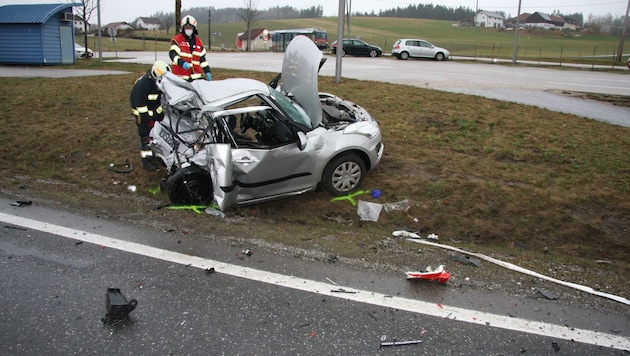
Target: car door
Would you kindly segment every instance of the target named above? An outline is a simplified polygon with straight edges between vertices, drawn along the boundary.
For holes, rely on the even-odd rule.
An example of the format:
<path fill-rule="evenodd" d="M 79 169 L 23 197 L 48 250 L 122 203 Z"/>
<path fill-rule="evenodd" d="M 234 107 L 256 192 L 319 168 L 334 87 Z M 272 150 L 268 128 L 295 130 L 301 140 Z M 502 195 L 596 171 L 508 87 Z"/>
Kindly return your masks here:
<path fill-rule="evenodd" d="M 419 43 L 419 41 L 415 40 L 408 40 L 404 43 L 411 57 L 420 57 L 421 55 L 421 51 Z"/>
<path fill-rule="evenodd" d="M 367 43 L 364 42 L 359 40 L 353 40 L 354 53 L 352 54 L 356 55 L 367 56 L 369 52 L 369 47 L 368 49 Z"/>
<path fill-rule="evenodd" d="M 419 44 L 418 50 L 419 56 L 422 57 L 430 58 L 434 57 L 433 45 L 425 41 L 418 41 L 418 46 Z"/>
<path fill-rule="evenodd" d="M 299 145 L 298 129 L 283 119 L 282 113 L 269 107 L 255 107 L 249 112 L 243 112 L 230 129 L 233 137 L 231 155 L 232 166 L 231 171 L 239 204 L 250 203 L 303 192 L 309 190 L 319 181 L 319 177 L 313 177 L 314 158 L 314 145 L 310 144 L 303 146 Z"/>
<path fill-rule="evenodd" d="M 343 40 L 343 51 L 348 55 L 355 55 L 356 53 L 356 47 L 353 40 Z"/>

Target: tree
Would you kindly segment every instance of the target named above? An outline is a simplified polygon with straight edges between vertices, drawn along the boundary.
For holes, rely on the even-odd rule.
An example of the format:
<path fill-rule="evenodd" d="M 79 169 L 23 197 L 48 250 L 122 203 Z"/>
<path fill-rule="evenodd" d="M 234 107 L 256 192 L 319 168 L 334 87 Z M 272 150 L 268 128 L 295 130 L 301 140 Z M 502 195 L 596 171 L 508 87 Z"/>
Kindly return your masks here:
<path fill-rule="evenodd" d="M 77 10 L 79 16 L 81 16 L 83 21 L 85 31 L 84 32 L 84 41 L 83 45 L 85 48 L 86 53 L 85 54 L 85 58 L 87 59 L 91 58 L 87 55 L 88 41 L 88 32 L 87 30 L 89 25 L 89 21 L 97 7 L 97 0 L 81 0 L 81 5 L 82 3 L 81 9 Z"/>
<path fill-rule="evenodd" d="M 251 47 L 251 27 L 256 24 L 262 13 L 256 9 L 258 2 L 257 0 L 244 0 L 243 8 L 239 16 L 242 20 L 246 22 L 247 36 L 247 46 L 246 51 L 250 51 Z"/>

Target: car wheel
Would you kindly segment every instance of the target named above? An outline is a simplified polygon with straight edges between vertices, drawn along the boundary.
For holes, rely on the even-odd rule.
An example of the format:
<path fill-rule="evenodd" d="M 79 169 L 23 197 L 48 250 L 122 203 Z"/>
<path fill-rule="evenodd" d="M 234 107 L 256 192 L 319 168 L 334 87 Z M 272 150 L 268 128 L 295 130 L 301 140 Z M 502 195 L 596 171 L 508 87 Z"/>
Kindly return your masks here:
<path fill-rule="evenodd" d="M 337 196 L 348 194 L 358 189 L 364 180 L 366 171 L 365 164 L 362 159 L 355 154 L 346 154 L 334 158 L 328 165 L 324 171 L 322 179 L 322 184 L 325 190 L 331 194 Z"/>
<path fill-rule="evenodd" d="M 206 205 L 211 203 L 213 199 L 213 192 L 212 181 L 209 173 L 195 166 L 191 166 L 180 170 L 166 180 L 165 186 L 171 203 L 179 205 Z"/>
<path fill-rule="evenodd" d="M 443 61 L 445 57 L 443 53 L 442 54 L 441 52 L 436 54 L 435 59 L 438 61 Z"/>
<path fill-rule="evenodd" d="M 371 57 L 376 57 L 378 56 L 378 52 L 375 50 L 370 50 L 369 55 Z"/>
<path fill-rule="evenodd" d="M 346 53 L 346 51 L 344 50 L 342 50 L 342 55 L 341 53 L 342 57 L 345 57 Z"/>
<path fill-rule="evenodd" d="M 409 53 L 407 52 L 401 52 L 399 56 L 399 59 L 406 60 L 409 58 Z"/>

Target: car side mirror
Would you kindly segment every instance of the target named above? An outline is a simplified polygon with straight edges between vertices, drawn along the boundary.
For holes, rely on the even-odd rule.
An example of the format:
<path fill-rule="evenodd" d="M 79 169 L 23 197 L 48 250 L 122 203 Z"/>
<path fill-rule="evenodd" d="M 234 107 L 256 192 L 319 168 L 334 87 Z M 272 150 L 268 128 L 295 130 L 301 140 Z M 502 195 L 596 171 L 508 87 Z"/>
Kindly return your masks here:
<path fill-rule="evenodd" d="M 296 141 L 298 148 L 302 151 L 306 148 L 308 141 L 308 140 L 305 133 L 301 131 L 298 131 L 297 136 L 297 141 Z"/>

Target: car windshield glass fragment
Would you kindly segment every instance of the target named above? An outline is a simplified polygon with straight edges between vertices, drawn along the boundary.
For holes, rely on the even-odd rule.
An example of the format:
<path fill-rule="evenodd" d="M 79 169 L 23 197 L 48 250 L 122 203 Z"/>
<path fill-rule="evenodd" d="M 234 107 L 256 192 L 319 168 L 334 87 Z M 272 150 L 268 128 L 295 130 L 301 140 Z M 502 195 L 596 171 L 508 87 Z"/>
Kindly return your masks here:
<path fill-rule="evenodd" d="M 284 113 L 288 116 L 290 120 L 300 125 L 304 126 L 308 128 L 312 128 L 311 120 L 301 106 L 299 106 L 295 101 L 291 100 L 281 93 L 274 89 L 270 90 L 272 96 L 277 104 Z"/>

